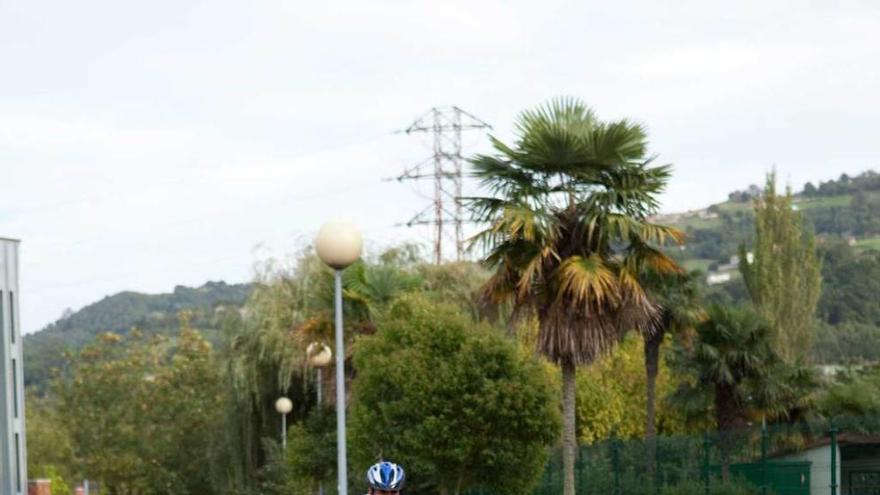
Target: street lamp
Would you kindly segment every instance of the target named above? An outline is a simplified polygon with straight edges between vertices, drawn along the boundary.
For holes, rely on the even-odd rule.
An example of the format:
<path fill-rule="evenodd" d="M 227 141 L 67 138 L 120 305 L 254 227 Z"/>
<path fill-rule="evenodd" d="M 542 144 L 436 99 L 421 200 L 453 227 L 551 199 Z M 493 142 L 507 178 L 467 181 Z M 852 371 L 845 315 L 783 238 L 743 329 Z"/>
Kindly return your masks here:
<path fill-rule="evenodd" d="M 335 275 L 335 327 L 336 361 L 336 400 L 337 422 L 338 478 L 338 495 L 347 495 L 347 456 L 346 452 L 344 358 L 342 307 L 342 283 L 341 276 L 342 270 L 359 259 L 362 248 L 362 238 L 357 229 L 350 223 L 342 221 L 332 221 L 324 224 L 319 231 L 315 243 L 316 250 L 319 257 L 324 263 L 334 269 Z"/>
<path fill-rule="evenodd" d="M 316 369 L 317 379 L 317 405 L 321 407 L 322 401 L 322 369 L 330 363 L 332 358 L 332 350 L 326 345 L 322 343 L 314 342 L 307 347 L 307 356 L 309 365 Z"/>
<path fill-rule="evenodd" d="M 330 364 L 332 357 L 332 349 L 323 343 L 313 342 L 307 348 L 307 357 L 309 365 L 316 369 L 317 381 L 317 405 L 320 409 L 322 402 L 322 374 L 323 368 Z M 323 482 L 319 483 L 319 495 L 324 495 Z"/>
<path fill-rule="evenodd" d="M 286 429 L 286 415 L 291 412 L 293 406 L 292 401 L 286 397 L 282 397 L 276 400 L 275 405 L 276 411 L 281 414 L 282 418 L 282 444 L 284 449 L 286 450 L 286 443 L 287 445 L 286 436 L 287 438 Z"/>

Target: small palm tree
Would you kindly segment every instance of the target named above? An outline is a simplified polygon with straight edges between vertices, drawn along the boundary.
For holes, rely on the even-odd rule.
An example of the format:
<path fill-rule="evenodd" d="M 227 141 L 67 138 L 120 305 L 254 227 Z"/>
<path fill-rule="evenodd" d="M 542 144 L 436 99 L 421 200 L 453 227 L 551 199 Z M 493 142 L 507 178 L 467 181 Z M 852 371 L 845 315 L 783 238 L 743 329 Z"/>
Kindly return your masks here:
<path fill-rule="evenodd" d="M 655 246 L 671 239 L 680 242 L 683 236 L 678 230 L 649 223 L 648 218 L 659 207 L 656 198 L 669 177 L 669 166 L 650 166 L 644 128 L 628 121 L 602 122 L 581 102 L 571 99 L 559 99 L 520 115 L 516 123 L 517 140 L 510 146 L 492 137 L 495 154 L 476 156 L 472 161 L 474 172 L 490 195 L 467 199 L 477 220 L 489 226 L 473 238 L 488 250 L 484 262 L 493 273 L 483 291 L 492 303 L 512 302 L 515 314 L 529 312 L 538 317 L 537 351 L 561 367 L 563 380 L 563 424 L 564 494 L 574 495 L 575 409 L 575 367 L 590 363 L 614 345 L 622 331 L 637 327 L 646 328 L 657 312 L 639 282 L 639 274 L 646 270 L 662 273 L 678 271 L 678 266 Z"/>
<path fill-rule="evenodd" d="M 701 398 L 709 399 L 707 405 L 712 412 L 719 435 L 723 478 L 728 479 L 732 436 L 732 431 L 747 426 L 752 414 L 757 411 L 766 412 L 773 416 L 785 413 L 787 398 L 791 396 L 791 389 L 787 381 L 791 373 L 772 344 L 772 328 L 766 320 L 750 309 L 734 308 L 716 305 L 709 309 L 707 319 L 697 327 L 696 339 L 690 350 L 685 352 L 685 371 L 691 375 L 691 379 L 684 382 L 674 398 L 681 404 L 699 404 Z"/>

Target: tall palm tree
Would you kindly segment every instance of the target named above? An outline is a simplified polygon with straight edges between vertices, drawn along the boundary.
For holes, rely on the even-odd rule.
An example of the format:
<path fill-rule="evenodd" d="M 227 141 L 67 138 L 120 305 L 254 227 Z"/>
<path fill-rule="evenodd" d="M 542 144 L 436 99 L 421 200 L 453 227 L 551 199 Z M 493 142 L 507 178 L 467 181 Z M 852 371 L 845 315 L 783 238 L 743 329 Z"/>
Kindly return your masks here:
<path fill-rule="evenodd" d="M 623 329 L 646 326 L 656 312 L 637 278 L 646 269 L 661 273 L 676 271 L 677 265 L 654 246 L 670 239 L 681 241 L 680 231 L 650 223 L 647 219 L 658 207 L 656 196 L 663 188 L 669 176 L 669 166 L 650 166 L 644 128 L 628 121 L 601 122 L 585 104 L 573 99 L 558 99 L 521 114 L 516 123 L 516 141 L 510 146 L 493 137 L 494 155 L 477 155 L 472 161 L 474 172 L 490 195 L 467 199 L 476 219 L 489 225 L 473 239 L 488 249 L 484 262 L 494 273 L 484 287 L 486 297 L 495 304 L 512 301 L 515 313 L 529 312 L 537 316 L 539 327 L 536 350 L 562 368 L 563 388 L 563 425 L 564 495 L 574 495 L 575 419 L 575 367 L 591 362 L 614 345 Z"/>
<path fill-rule="evenodd" d="M 659 371 L 660 351 L 666 336 L 670 334 L 680 337 L 687 345 L 692 338 L 694 326 L 705 319 L 705 312 L 701 306 L 697 276 L 683 272 L 660 274 L 650 272 L 643 275 L 642 282 L 650 299 L 658 309 L 659 313 L 649 331 L 641 333 L 643 339 L 646 380 L 645 394 L 646 398 L 646 415 L 645 432 L 646 448 L 644 454 L 648 471 L 653 473 L 656 467 L 656 384 Z"/>
<path fill-rule="evenodd" d="M 659 359 L 661 345 L 668 334 L 676 334 L 688 340 L 695 326 L 706 318 L 706 314 L 701 304 L 697 276 L 693 274 L 677 273 L 665 274 L 647 273 L 641 281 L 647 291 L 649 298 L 659 308 L 659 314 L 653 325 L 652 331 L 642 333 L 644 344 L 646 379 L 646 439 L 650 444 L 656 436 L 656 382 L 659 369 Z"/>

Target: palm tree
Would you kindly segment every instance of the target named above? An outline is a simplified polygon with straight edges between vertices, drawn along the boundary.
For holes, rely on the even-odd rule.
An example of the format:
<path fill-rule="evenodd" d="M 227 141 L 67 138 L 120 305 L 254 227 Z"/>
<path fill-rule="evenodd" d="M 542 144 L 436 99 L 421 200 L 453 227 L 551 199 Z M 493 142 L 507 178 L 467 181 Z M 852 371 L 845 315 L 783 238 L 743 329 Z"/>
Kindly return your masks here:
<path fill-rule="evenodd" d="M 706 315 L 700 302 L 699 288 L 696 274 L 675 273 L 665 274 L 648 273 L 644 276 L 642 282 L 647 290 L 649 297 L 660 310 L 651 332 L 643 332 L 646 378 L 646 439 L 650 444 L 656 436 L 655 412 L 656 400 L 655 394 L 659 363 L 660 348 L 666 336 L 671 333 L 680 335 L 688 340 L 695 325 L 704 320 Z"/>
<path fill-rule="evenodd" d="M 772 345 L 772 328 L 766 320 L 752 310 L 719 306 L 709 308 L 708 318 L 697 327 L 697 335 L 693 346 L 686 354 L 686 371 L 690 371 L 691 379 L 684 382 L 677 394 L 677 398 L 681 404 L 694 404 L 709 391 L 709 403 L 721 441 L 722 473 L 726 480 L 729 475 L 729 470 L 732 430 L 745 427 L 754 411 L 759 411 L 775 416 L 785 413 L 790 404 L 791 388 L 787 382 L 790 377 L 790 371 Z"/>
<path fill-rule="evenodd" d="M 494 155 L 478 155 L 472 159 L 474 172 L 490 195 L 467 199 L 477 221 L 489 224 L 473 238 L 488 250 L 484 262 L 493 274 L 483 289 L 488 300 L 496 304 L 512 301 L 515 314 L 532 313 L 539 321 L 537 351 L 562 368 L 563 388 L 563 426 L 564 494 L 574 495 L 575 415 L 575 367 L 592 362 L 615 344 L 622 330 L 646 326 L 656 312 L 637 278 L 646 268 L 659 273 L 676 271 L 677 265 L 654 246 L 670 239 L 681 241 L 680 231 L 650 223 L 647 219 L 657 208 L 656 196 L 663 188 L 669 176 L 669 166 L 650 166 L 651 159 L 646 158 L 646 133 L 641 126 L 628 121 L 602 122 L 582 103 L 573 99 L 558 99 L 520 115 L 516 123 L 517 140 L 510 146 L 493 137 Z"/>

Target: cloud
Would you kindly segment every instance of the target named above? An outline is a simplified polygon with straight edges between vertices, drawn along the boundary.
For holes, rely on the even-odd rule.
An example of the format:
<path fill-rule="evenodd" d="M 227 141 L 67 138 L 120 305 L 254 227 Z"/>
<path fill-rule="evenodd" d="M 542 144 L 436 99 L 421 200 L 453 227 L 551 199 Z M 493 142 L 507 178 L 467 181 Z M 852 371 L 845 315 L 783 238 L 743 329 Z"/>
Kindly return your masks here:
<path fill-rule="evenodd" d="M 775 1 L 748 1 L 730 5 L 704 1 L 595 3 L 560 1 L 339 2 L 306 4 L 277 1 L 151 2 L 135 6 L 108 1 L 79 4 L 14 0 L 0 4 L 0 58 L 6 69 L 0 85 L 0 168 L 7 180 L 0 201 L 0 234 L 23 238 L 23 324 L 31 332 L 58 316 L 65 307 L 77 307 L 120 289 L 163 291 L 180 283 L 199 284 L 208 279 L 247 280 L 256 257 L 289 253 L 308 240 L 322 219 L 343 214 L 356 219 L 376 247 L 407 239 L 426 239 L 427 231 L 395 228 L 426 205 L 416 185 L 382 181 L 430 154 L 430 137 L 391 134 L 434 105 L 457 104 L 488 121 L 501 139 L 512 139 L 512 123 L 518 112 L 559 94 L 583 97 L 605 118 L 629 117 L 648 125 L 653 150 L 676 171 L 663 201 L 666 211 L 694 208 L 725 199 L 729 190 L 757 182 L 772 165 L 795 184 L 874 166 L 873 122 L 879 109 L 880 8 L 876 3 L 848 1 L 822 5 Z M 485 149 L 485 142 L 470 134 L 466 151 Z"/>

